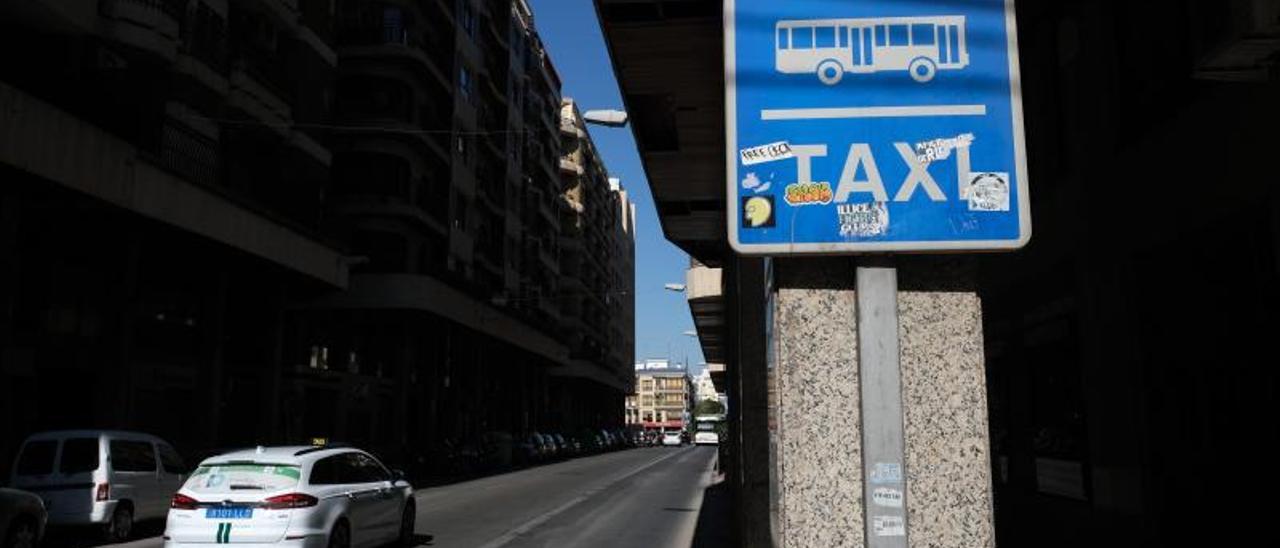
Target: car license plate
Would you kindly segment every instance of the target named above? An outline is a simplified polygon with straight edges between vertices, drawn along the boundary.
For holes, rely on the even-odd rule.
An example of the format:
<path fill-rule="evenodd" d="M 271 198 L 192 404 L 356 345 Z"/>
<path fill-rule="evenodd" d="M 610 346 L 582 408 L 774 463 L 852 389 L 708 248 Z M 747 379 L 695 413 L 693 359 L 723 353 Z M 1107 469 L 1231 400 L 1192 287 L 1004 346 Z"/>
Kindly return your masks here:
<path fill-rule="evenodd" d="M 253 508 L 247 507 L 212 507 L 206 509 L 206 519 L 248 519 L 252 518 Z"/>

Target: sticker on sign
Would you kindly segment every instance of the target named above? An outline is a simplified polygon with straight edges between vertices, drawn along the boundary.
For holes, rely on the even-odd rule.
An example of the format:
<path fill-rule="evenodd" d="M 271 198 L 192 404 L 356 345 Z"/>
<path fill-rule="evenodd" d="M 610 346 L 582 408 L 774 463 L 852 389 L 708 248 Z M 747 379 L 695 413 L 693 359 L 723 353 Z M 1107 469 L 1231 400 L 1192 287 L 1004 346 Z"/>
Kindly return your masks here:
<path fill-rule="evenodd" d="M 793 158 L 794 154 L 789 143 L 782 141 L 744 149 L 740 151 L 743 166 L 748 166 L 785 159 Z"/>

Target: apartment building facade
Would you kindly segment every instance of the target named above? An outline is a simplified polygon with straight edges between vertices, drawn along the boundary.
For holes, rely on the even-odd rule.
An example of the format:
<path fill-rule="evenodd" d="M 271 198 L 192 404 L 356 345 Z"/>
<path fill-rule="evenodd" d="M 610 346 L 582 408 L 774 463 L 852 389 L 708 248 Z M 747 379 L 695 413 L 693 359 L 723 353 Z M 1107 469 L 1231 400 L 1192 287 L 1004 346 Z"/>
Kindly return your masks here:
<path fill-rule="evenodd" d="M 148 428 L 184 446 L 238 444 L 278 433 L 287 407 L 280 397 L 283 318 L 289 303 L 347 287 L 347 249 L 326 234 L 322 202 L 333 158 L 321 128 L 326 119 L 325 94 L 336 71 L 332 18 L 312 2 L 141 1 L 107 0 L 96 2 L 8 2 L 0 10 L 0 263 L 0 459 L 29 431 L 59 426 Z M 219 410 L 186 414 L 183 409 Z M 241 405 L 220 405 L 229 398 Z"/>
<path fill-rule="evenodd" d="M 561 331 L 570 349 L 570 367 L 556 373 L 557 378 L 563 379 L 561 397 L 557 397 L 567 416 L 579 417 L 583 414 L 570 410 L 602 406 L 615 414 L 609 421 L 618 422 L 622 399 L 630 391 L 633 380 L 630 364 L 634 350 L 634 207 L 618 180 L 610 178 L 602 158 L 589 133 L 584 119 L 574 100 L 567 98 L 561 101 L 559 128 L 562 156 L 559 166 L 561 180 L 559 236 L 562 316 Z M 575 391 L 593 398 L 608 397 L 606 402 L 574 402 L 572 396 Z M 593 384 L 609 387 L 603 391 L 572 387 Z"/>
<path fill-rule="evenodd" d="M 650 431 L 664 432 L 685 430 L 689 425 L 694 393 L 694 384 L 683 364 L 671 364 L 668 360 L 651 359 L 635 364 L 635 393 L 628 396 L 625 405 L 627 425 Z"/>
<path fill-rule="evenodd" d="M 218 447 L 327 438 L 359 444 L 405 464 L 447 438 L 459 444 L 487 432 L 558 428 L 580 417 L 617 425 L 623 387 L 573 381 L 571 350 L 564 333 L 561 262 L 560 82 L 524 0 L 424 0 L 411 3 L 305 0 L 103 0 L 4 4 L 0 17 L 0 175 L 0 257 L 0 273 L 0 416 L 0 462 L 28 431 L 71 427 L 129 428 L 154 432 L 195 453 Z M 582 402 L 567 410 L 552 407 L 553 395 Z M 591 366 L 605 372 L 602 355 Z"/>

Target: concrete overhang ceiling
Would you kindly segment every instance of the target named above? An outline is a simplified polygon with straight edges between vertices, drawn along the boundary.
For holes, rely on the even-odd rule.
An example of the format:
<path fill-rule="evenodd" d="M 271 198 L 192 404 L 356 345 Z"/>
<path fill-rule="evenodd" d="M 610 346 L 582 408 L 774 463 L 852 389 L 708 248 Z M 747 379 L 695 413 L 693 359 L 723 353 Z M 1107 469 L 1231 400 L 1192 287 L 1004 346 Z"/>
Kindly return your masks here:
<path fill-rule="evenodd" d="M 595 4 L 665 236 L 679 247 L 708 266 L 718 266 L 730 252 L 726 242 L 722 0 L 595 0 Z"/>

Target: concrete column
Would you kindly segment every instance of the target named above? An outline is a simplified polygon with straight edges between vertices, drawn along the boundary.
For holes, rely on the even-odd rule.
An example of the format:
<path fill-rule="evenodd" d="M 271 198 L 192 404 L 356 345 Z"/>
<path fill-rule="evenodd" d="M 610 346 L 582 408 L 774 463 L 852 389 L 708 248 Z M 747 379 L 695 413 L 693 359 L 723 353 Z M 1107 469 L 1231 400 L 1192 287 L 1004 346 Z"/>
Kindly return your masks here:
<path fill-rule="evenodd" d="M 765 261 L 761 259 L 738 258 L 726 279 L 726 302 L 737 303 L 727 310 L 731 315 L 726 327 L 735 331 L 727 338 L 733 346 L 733 368 L 736 372 L 730 392 L 740 394 L 730 407 L 740 433 L 734 437 L 736 474 L 740 477 L 737 503 L 741 546 L 752 548 L 772 545 L 769 514 L 769 469 L 767 347 L 765 339 L 766 285 Z"/>
<path fill-rule="evenodd" d="M 778 260 L 774 341 L 777 357 L 775 401 L 778 417 L 778 445 L 774 469 L 779 493 L 776 534 L 782 546 L 865 546 L 867 535 L 863 504 L 863 472 L 855 295 L 854 260 L 843 258 Z M 898 304 L 907 512 L 907 535 L 910 546 L 971 548 L 994 545 L 980 301 L 975 293 L 971 261 L 961 258 L 898 258 Z"/>

